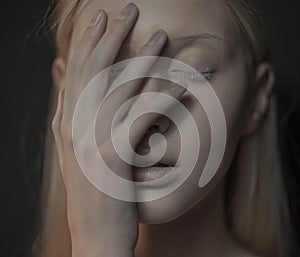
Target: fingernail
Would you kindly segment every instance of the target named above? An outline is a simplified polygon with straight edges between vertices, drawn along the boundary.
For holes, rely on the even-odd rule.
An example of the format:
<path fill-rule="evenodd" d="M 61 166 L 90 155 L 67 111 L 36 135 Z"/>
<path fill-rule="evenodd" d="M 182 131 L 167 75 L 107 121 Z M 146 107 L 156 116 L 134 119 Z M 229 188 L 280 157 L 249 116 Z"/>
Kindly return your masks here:
<path fill-rule="evenodd" d="M 125 19 L 130 16 L 131 16 L 131 13 L 132 15 L 134 8 L 135 10 L 135 5 L 132 3 L 130 3 L 124 7 L 118 16 L 117 19 Z"/>
<path fill-rule="evenodd" d="M 165 32 L 163 30 L 159 30 L 155 32 L 151 37 L 148 42 L 148 45 L 153 45 L 158 42 L 161 38 L 165 37 Z"/>
<path fill-rule="evenodd" d="M 93 27 L 97 25 L 103 20 L 104 14 L 103 10 L 98 10 L 94 16 L 93 17 L 90 23 L 90 27 Z"/>

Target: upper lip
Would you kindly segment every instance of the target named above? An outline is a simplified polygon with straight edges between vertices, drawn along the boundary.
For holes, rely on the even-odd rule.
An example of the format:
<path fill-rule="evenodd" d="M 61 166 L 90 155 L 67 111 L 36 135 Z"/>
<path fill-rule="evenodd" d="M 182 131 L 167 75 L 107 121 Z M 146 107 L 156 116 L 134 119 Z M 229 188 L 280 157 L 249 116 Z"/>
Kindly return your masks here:
<path fill-rule="evenodd" d="M 167 164 L 159 162 L 155 164 L 150 167 L 168 167 L 173 166 L 168 164 Z"/>

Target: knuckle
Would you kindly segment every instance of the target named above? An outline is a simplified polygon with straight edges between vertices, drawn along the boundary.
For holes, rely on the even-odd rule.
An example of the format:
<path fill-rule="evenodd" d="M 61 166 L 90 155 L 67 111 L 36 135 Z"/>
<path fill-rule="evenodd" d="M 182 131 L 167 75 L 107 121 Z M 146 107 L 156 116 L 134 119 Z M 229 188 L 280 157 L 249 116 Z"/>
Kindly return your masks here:
<path fill-rule="evenodd" d="M 128 20 L 126 19 L 124 19 L 120 16 L 118 16 L 112 20 L 112 23 L 110 28 L 111 30 L 115 30 L 118 26 L 122 25 L 127 24 Z"/>

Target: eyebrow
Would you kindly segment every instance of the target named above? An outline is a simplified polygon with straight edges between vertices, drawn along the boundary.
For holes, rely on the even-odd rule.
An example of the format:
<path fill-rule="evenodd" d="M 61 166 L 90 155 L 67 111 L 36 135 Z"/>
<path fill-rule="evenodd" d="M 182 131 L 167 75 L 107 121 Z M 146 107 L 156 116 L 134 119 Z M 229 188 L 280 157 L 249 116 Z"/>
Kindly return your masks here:
<path fill-rule="evenodd" d="M 187 43 L 188 42 L 200 39 L 200 40 L 211 39 L 220 40 L 225 41 L 223 36 L 222 36 L 218 34 L 204 33 L 199 34 L 186 36 L 184 36 L 179 37 L 172 39 L 175 41 L 173 42 L 179 43 L 183 41 Z"/>
<path fill-rule="evenodd" d="M 188 45 L 194 41 L 199 40 L 211 40 L 211 39 L 215 41 L 224 42 L 230 49 L 230 45 L 229 43 L 224 37 L 219 34 L 211 33 L 199 33 L 201 34 L 197 34 L 185 36 L 181 36 L 174 38 L 170 39 L 167 44 L 168 46 L 169 47 L 165 48 L 164 53 L 167 55 L 171 54 L 173 51 L 177 51 L 179 49 L 187 47 Z"/>

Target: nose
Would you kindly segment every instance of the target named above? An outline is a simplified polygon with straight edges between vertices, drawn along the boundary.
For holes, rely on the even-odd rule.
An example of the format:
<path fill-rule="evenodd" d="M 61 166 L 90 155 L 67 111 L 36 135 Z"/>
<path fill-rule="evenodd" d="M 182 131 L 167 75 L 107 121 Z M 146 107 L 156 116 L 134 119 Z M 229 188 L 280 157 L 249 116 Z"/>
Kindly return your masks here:
<path fill-rule="evenodd" d="M 170 126 L 171 122 L 166 116 L 160 115 L 160 116 L 148 129 L 143 139 L 137 147 L 136 151 L 140 154 L 146 154 L 150 152 L 149 142 L 149 138 L 152 134 L 157 133 L 163 134 L 168 131 L 168 130 Z"/>
<path fill-rule="evenodd" d="M 154 133 L 161 133 L 161 134 L 165 133 L 168 129 L 170 125 L 170 121 L 169 120 L 166 116 L 162 115 L 160 115 L 160 116 L 149 128 L 147 132 L 148 135 L 150 135 Z"/>

